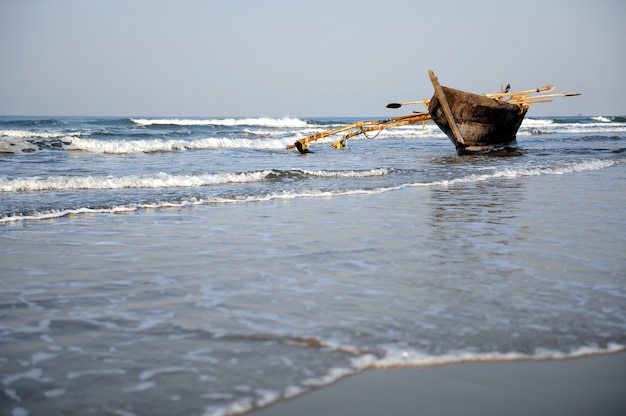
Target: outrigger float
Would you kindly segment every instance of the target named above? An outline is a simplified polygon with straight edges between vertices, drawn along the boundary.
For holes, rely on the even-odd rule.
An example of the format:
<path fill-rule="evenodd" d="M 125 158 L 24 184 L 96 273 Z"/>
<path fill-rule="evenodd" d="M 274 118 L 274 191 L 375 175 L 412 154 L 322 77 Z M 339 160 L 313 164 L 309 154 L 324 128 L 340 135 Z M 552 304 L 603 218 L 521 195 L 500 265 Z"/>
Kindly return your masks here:
<path fill-rule="evenodd" d="M 509 92 L 509 86 L 501 88 L 500 92 L 479 95 L 439 85 L 438 79 L 431 69 L 429 75 L 435 92 L 430 100 L 414 101 L 388 104 L 386 108 L 399 108 L 404 105 L 424 103 L 429 111 L 411 113 L 413 114 L 377 121 L 362 121 L 350 124 L 340 128 L 323 131 L 298 140 L 292 145 L 287 146 L 287 150 L 295 148 L 302 154 L 309 153 L 309 143 L 345 132 L 343 137 L 332 142 L 332 148 L 340 149 L 346 146 L 348 139 L 362 134 L 367 137 L 367 133 L 376 132 L 395 127 L 433 121 L 447 136 L 455 146 L 459 155 L 487 152 L 517 147 L 516 134 L 531 104 L 538 103 L 552 102 L 552 98 L 557 97 L 576 96 L 580 93 L 553 93 L 555 85 L 547 85 L 539 88 L 514 92 Z"/>

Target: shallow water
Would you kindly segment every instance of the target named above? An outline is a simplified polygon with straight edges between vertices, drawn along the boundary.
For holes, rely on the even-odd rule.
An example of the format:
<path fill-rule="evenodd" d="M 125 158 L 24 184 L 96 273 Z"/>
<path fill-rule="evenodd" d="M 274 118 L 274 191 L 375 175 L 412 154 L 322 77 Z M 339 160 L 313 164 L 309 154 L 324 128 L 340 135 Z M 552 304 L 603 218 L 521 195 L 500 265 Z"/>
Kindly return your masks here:
<path fill-rule="evenodd" d="M 405 131 L 408 137 L 353 141 L 346 151 L 332 151 L 321 145 L 306 157 L 251 142 L 236 150 L 226 147 L 146 153 L 147 142 L 131 144 L 144 150 L 121 153 L 49 148 L 39 143 L 32 153 L 5 155 L 1 161 L 3 187 L 52 185 L 53 190 L 3 190 L 4 223 L 0 227 L 0 365 L 4 395 L 0 408 L 5 414 L 232 414 L 262 407 L 369 367 L 416 366 L 469 361 L 556 358 L 620 350 L 626 345 L 626 255 L 626 187 L 625 140 L 619 121 L 612 132 L 571 132 L 590 128 L 582 123 L 566 123 L 562 131 L 546 120 L 532 120 L 519 136 L 521 150 L 507 156 L 458 157 L 448 140 L 419 129 Z M 261 140 L 293 141 L 292 129 L 311 129 L 307 122 L 302 126 L 276 128 Z M 120 147 L 138 127 L 124 124 L 116 137 L 94 140 Z M 535 124 L 554 129 L 550 134 L 529 134 Z M 243 145 L 242 133 L 230 132 L 229 143 Z M 243 181 L 222 180 L 227 174 L 247 175 Z M 161 182 L 164 178 L 178 180 L 173 187 Z M 201 139 L 207 131 L 190 131 Z"/>

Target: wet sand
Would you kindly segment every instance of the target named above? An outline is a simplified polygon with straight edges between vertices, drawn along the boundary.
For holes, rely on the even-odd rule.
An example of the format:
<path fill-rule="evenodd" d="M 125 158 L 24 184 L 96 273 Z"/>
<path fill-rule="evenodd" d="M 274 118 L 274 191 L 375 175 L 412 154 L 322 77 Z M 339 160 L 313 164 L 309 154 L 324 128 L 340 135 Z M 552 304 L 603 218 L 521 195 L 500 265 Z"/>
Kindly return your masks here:
<path fill-rule="evenodd" d="M 435 367 L 370 370 L 342 380 L 332 385 L 252 413 L 255 416 L 281 416 L 356 415 L 363 416 L 386 415 L 509 415 L 565 415 L 569 416 L 586 415 L 623 415 L 626 409 L 626 353 L 621 353 L 553 361 L 525 361 L 490 363 L 469 363 Z"/>

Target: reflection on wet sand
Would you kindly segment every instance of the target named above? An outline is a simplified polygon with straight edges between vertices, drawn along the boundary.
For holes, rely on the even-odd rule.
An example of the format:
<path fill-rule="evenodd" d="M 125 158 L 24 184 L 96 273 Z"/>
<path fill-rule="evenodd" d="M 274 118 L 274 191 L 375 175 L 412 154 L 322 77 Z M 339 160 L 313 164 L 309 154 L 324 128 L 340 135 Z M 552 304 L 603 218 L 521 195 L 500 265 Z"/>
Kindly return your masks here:
<path fill-rule="evenodd" d="M 431 248 L 451 262 L 466 262 L 481 257 L 487 257 L 510 252 L 512 243 L 519 238 L 520 225 L 515 221 L 519 214 L 520 206 L 524 199 L 524 185 L 522 181 L 508 179 L 465 183 L 431 189 L 431 215 L 427 222 L 432 233 L 430 240 L 432 244 Z"/>

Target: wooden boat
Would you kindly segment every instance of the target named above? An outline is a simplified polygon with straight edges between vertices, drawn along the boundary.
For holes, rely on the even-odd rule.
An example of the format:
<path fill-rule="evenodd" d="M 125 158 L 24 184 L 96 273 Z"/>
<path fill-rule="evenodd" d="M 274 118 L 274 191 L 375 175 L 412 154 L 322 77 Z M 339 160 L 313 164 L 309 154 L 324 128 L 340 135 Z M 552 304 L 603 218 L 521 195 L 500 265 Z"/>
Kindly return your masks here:
<path fill-rule="evenodd" d="M 508 148 L 517 148 L 516 134 L 530 106 L 527 102 L 514 104 L 484 95 L 470 93 L 440 85 L 434 73 L 430 70 L 430 75 L 435 91 L 428 107 L 428 111 L 432 119 L 454 144 L 459 155 L 488 152 Z"/>
<path fill-rule="evenodd" d="M 532 103 L 551 102 L 553 97 L 575 96 L 579 93 L 555 94 L 547 94 L 556 88 L 552 85 L 523 91 L 509 92 L 508 88 L 497 93 L 478 95 L 440 85 L 435 73 L 430 69 L 429 75 L 435 91 L 431 100 L 414 101 L 387 104 L 387 108 L 398 108 L 404 105 L 424 103 L 428 108 L 428 112 L 414 112 L 409 115 L 383 120 L 358 122 L 335 129 L 326 130 L 307 137 L 296 140 L 293 145 L 288 145 L 287 149 L 295 148 L 302 154 L 311 153 L 308 149 L 310 143 L 336 134 L 345 133 L 344 137 L 334 141 L 332 147 L 338 149 L 344 148 L 350 138 L 360 135 L 370 138 L 367 133 L 376 132 L 374 138 L 381 131 L 389 128 L 432 121 L 448 136 L 455 146 L 459 155 L 488 152 L 508 148 L 517 148 L 516 134 L 529 108 Z"/>

